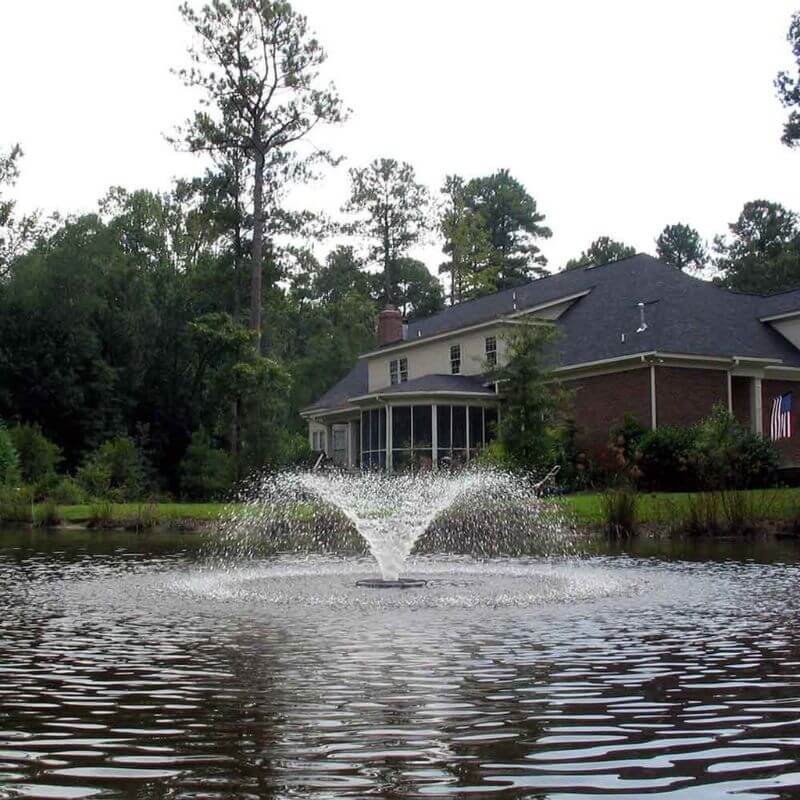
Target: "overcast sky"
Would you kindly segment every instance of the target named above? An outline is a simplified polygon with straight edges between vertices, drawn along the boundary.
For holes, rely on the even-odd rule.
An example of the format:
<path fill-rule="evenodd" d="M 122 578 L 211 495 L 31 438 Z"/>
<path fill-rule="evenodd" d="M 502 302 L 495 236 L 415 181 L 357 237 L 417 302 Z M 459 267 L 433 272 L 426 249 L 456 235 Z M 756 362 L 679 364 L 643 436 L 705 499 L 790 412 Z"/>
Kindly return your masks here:
<path fill-rule="evenodd" d="M 412 162 L 421 180 L 437 190 L 447 172 L 476 177 L 506 166 L 532 193 L 555 235 L 542 247 L 554 269 L 604 233 L 648 252 L 664 224 L 679 221 L 694 225 L 709 240 L 737 216 L 745 200 L 766 198 L 800 210 L 800 155 L 779 144 L 783 112 L 771 85 L 777 70 L 791 65 L 785 34 L 799 0 L 672 0 L 668 2 L 609 0 L 426 0 L 296 0 L 329 53 L 327 71 L 354 112 L 344 127 L 315 137 L 347 157 L 346 164 L 292 200 L 336 213 L 347 195 L 346 165 L 360 165 L 382 155 Z M 190 113 L 194 99 L 168 70 L 184 63 L 187 34 L 173 0 L 4 0 L 0 6 L 0 149 L 19 141 L 26 153 L 17 194 L 22 207 L 73 212 L 92 210 L 110 185 L 167 189 L 173 177 L 197 173 L 201 166 L 191 156 L 176 153 L 162 136 Z M 434 271 L 441 258 L 432 245 L 423 254 Z"/>

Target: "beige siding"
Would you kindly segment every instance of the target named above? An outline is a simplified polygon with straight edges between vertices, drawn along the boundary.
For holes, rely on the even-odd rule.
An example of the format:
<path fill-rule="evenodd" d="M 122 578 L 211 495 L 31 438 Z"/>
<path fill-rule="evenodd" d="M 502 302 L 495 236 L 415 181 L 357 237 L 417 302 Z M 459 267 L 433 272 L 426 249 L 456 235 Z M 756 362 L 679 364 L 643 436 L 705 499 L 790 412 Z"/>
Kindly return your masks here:
<path fill-rule="evenodd" d="M 408 358 L 408 379 L 412 380 L 431 374 L 451 374 L 450 347 L 457 344 L 461 346 L 461 374 L 466 375 L 480 374 L 484 371 L 485 349 L 485 339 L 493 335 L 497 341 L 498 360 L 502 361 L 505 345 L 503 335 L 509 330 L 508 326 L 498 325 L 464 333 L 455 332 L 450 336 L 389 353 L 369 357 L 368 369 L 370 393 L 390 386 L 389 361 L 403 357 Z"/>

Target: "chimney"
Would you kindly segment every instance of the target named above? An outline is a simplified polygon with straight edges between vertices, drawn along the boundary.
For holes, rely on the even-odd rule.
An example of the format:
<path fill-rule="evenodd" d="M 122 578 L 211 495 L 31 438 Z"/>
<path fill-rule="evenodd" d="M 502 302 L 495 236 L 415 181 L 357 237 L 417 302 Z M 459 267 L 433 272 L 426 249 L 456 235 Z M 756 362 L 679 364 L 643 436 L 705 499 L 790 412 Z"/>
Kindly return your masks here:
<path fill-rule="evenodd" d="M 404 339 L 402 314 L 397 308 L 391 305 L 387 305 L 385 309 L 379 313 L 378 319 L 377 332 L 378 345 L 383 346 L 402 341 Z"/>

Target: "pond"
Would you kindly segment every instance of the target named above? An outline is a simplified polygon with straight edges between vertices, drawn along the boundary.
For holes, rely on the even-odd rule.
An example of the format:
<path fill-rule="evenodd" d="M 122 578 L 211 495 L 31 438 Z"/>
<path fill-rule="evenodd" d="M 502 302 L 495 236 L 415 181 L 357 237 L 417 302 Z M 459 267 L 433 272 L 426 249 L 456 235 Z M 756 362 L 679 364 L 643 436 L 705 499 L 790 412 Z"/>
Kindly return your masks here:
<path fill-rule="evenodd" d="M 464 557 L 412 559 L 409 571 L 430 581 L 423 590 L 372 590 L 355 588 L 355 578 L 376 573 L 368 559 L 282 557 L 220 564 L 200 535 L 3 531 L 0 542 L 0 797 L 51 797 L 480 797 L 559 798 L 787 798 L 800 796 L 800 548 L 788 542 L 643 543 L 573 559 L 472 560 Z"/>

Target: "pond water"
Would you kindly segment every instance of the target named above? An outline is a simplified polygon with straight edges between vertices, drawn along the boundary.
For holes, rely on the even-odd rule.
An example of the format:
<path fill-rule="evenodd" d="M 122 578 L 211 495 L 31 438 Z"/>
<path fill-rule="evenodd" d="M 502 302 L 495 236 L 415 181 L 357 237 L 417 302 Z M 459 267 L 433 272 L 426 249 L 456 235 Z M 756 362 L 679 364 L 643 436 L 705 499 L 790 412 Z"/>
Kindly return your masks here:
<path fill-rule="evenodd" d="M 411 558 L 409 573 L 427 578 L 425 590 L 385 591 L 356 588 L 355 579 L 376 573 L 371 561 L 325 557 L 256 559 L 223 567 L 208 557 L 198 535 L 96 533 L 40 533 L 0 531 L 0 797 L 262 798 L 414 797 L 623 798 L 800 798 L 800 548 L 790 543 L 636 544 L 624 549 L 567 560 L 531 559 L 476 561 L 461 557 Z"/>

